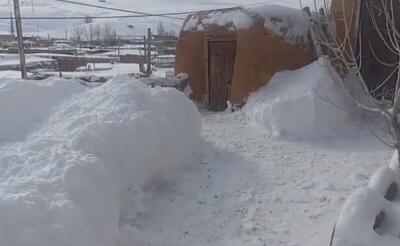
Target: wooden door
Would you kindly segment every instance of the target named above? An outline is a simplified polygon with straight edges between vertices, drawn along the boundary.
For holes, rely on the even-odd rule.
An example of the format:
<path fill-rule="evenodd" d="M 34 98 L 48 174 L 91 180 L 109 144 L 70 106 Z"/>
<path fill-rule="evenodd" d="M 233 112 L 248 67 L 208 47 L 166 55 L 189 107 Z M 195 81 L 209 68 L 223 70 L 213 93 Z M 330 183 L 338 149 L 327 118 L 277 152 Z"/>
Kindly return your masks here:
<path fill-rule="evenodd" d="M 213 111 L 224 111 L 227 107 L 227 102 L 230 98 L 230 89 L 233 73 L 236 51 L 236 41 L 208 41 L 208 63 L 209 80 L 208 78 L 209 85 L 208 87 L 209 91 L 208 97 L 209 109 Z"/>

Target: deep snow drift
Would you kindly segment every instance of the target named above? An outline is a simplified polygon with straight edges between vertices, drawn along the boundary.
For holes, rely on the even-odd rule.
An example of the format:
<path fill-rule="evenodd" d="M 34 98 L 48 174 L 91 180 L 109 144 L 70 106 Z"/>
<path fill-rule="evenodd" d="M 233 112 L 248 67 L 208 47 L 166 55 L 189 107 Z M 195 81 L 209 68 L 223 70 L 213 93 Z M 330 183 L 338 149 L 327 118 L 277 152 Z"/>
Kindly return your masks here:
<path fill-rule="evenodd" d="M 392 246 L 399 245 L 400 223 L 400 211 L 398 190 L 400 182 L 398 155 L 396 153 L 389 164 L 381 167 L 373 175 L 368 185 L 357 190 L 348 198 L 344 206 L 338 219 L 333 245 L 338 246 L 356 246 L 360 245 L 367 246 Z"/>
<path fill-rule="evenodd" d="M 347 135 L 355 129 L 360 127 L 359 122 L 359 118 L 354 110 L 354 104 L 350 97 L 343 88 L 337 85 L 332 79 L 329 74 L 328 68 L 324 65 L 324 61 L 321 59 L 305 67 L 294 71 L 286 71 L 277 73 L 266 86 L 251 95 L 248 99 L 243 111 L 251 122 L 268 130 L 272 135 L 285 137 L 295 139 L 314 139 L 342 135 Z"/>
<path fill-rule="evenodd" d="M 159 182 L 172 178 L 179 168 L 190 162 L 193 152 L 197 146 L 200 134 L 200 118 L 195 106 L 181 93 L 174 89 L 156 88 L 152 89 L 140 82 L 126 77 L 118 77 L 100 87 L 79 93 L 60 105 L 40 129 L 26 137 L 26 141 L 3 145 L 0 151 L 0 225 L 1 245 L 20 246 L 24 245 L 41 246 L 86 246 L 90 245 L 109 246 L 119 245 L 119 240 L 124 240 L 125 235 L 135 233 L 128 224 L 141 212 L 140 197 L 142 187 L 148 185 L 155 180 Z M 25 84 L 10 88 L 17 98 L 23 97 L 26 89 Z"/>
<path fill-rule="evenodd" d="M 28 81 L 8 79 L 0 79 L 0 113 L 1 117 L 0 124 L 0 145 L 6 142 L 13 141 L 21 141 L 30 133 L 35 130 L 48 119 L 53 109 L 65 100 L 75 93 L 84 91 L 86 87 L 80 85 L 77 81 L 65 80 L 58 78 L 50 78 L 44 81 Z"/>

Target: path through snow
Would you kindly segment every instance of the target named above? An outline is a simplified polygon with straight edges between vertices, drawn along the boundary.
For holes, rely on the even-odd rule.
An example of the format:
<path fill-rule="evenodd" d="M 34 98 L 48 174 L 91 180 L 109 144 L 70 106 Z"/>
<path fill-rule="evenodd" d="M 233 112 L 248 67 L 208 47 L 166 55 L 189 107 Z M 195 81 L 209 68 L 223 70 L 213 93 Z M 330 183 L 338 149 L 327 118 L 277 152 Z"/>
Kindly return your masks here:
<path fill-rule="evenodd" d="M 237 246 L 241 245 L 278 246 L 315 246 L 328 245 L 332 228 L 343 202 L 354 189 L 367 184 L 370 176 L 383 162 L 388 162 L 393 152 L 386 149 L 366 131 L 360 131 L 360 137 L 354 138 L 309 143 L 301 142 L 291 142 L 274 139 L 261 130 L 249 127 L 240 112 L 232 114 L 220 113 L 203 113 L 203 142 L 201 150 L 196 155 L 197 163 L 184 171 L 183 175 L 173 184 L 159 184 L 155 187 L 148 187 L 143 199 L 146 210 L 138 216 L 134 223 L 144 237 L 143 245 L 159 246 L 216 245 Z"/>

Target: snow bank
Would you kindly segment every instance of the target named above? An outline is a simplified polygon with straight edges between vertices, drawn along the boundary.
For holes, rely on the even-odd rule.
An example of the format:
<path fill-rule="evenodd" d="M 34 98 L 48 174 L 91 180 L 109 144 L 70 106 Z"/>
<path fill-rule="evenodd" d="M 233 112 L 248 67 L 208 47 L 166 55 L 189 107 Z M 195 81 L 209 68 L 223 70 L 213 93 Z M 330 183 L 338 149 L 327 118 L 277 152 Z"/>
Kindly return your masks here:
<path fill-rule="evenodd" d="M 338 246 L 392 246 L 399 245 L 400 241 L 399 237 L 400 227 L 400 211 L 398 205 L 391 203 L 386 200 L 377 192 L 371 188 L 361 188 L 354 193 L 346 202 L 343 209 L 336 226 L 336 230 L 333 245 Z"/>
<path fill-rule="evenodd" d="M 247 10 L 251 13 L 254 13 L 261 17 L 265 20 L 264 25 L 266 29 L 270 30 L 277 35 L 283 37 L 287 41 L 291 43 L 302 42 L 308 41 L 308 36 L 310 28 L 309 26 L 309 22 L 303 14 L 302 10 L 291 8 L 284 7 L 276 5 L 265 5 L 261 6 L 257 6 L 251 7 Z"/>
<path fill-rule="evenodd" d="M 26 141 L 3 146 L 0 151 L 0 212 L 0 236 L 2 245 L 20 246 L 24 245 L 41 246 L 86 246 L 90 245 L 107 246 L 115 246 L 119 244 L 119 228 L 129 228 L 129 223 L 143 208 L 140 204 L 141 187 L 164 178 L 172 177 L 177 173 L 177 169 L 190 161 L 200 136 L 200 118 L 195 106 L 180 92 L 174 89 L 158 88 L 150 88 L 141 82 L 124 77 L 117 77 L 100 87 L 78 94 L 59 106 L 57 110 L 39 130 L 27 137 Z"/>
<path fill-rule="evenodd" d="M 190 32 L 204 31 L 208 26 L 215 25 L 225 27 L 232 31 L 243 29 L 246 29 L 254 25 L 258 20 L 262 19 L 264 22 L 264 27 L 279 36 L 283 38 L 289 43 L 308 42 L 309 27 L 309 23 L 302 13 L 302 10 L 276 5 L 258 5 L 253 7 L 243 8 L 232 8 L 232 9 L 202 12 L 194 15 L 190 15 L 185 22 L 182 29 L 184 31 L 192 31 Z"/>
<path fill-rule="evenodd" d="M 351 132 L 353 128 L 357 127 L 357 117 L 352 116 L 354 112 L 339 109 L 338 107 L 349 110 L 353 108 L 353 103 L 351 99 L 342 88 L 333 81 L 329 74 L 328 68 L 324 66 L 323 60 L 321 59 L 301 69 L 293 71 L 286 71 L 278 73 L 272 78 L 268 85 L 251 95 L 248 99 L 243 111 L 252 123 L 265 128 L 275 136 L 287 137 L 297 139 L 314 139 L 339 135 L 343 135 Z M 329 99 L 333 104 L 321 98 Z"/>
<path fill-rule="evenodd" d="M 383 246 L 392 246 L 399 245 L 400 241 L 399 237 L 400 233 L 400 212 L 398 188 L 400 183 L 399 172 L 399 164 L 397 158 L 397 153 L 395 153 L 388 167 L 382 167 L 373 175 L 367 187 L 355 191 L 347 200 L 342 210 L 337 223 L 335 236 L 333 245 L 338 246 L 374 246 L 378 245 Z"/>
<path fill-rule="evenodd" d="M 84 91 L 85 87 L 81 85 L 76 81 L 64 80 L 57 78 L 50 78 L 43 81 L 27 81 L 8 79 L 0 79 L 0 113 L 1 117 L 0 124 L 0 145 L 6 142 L 17 141 L 23 140 L 26 136 L 41 125 L 49 116 L 53 109 L 67 98 L 76 93 Z"/>

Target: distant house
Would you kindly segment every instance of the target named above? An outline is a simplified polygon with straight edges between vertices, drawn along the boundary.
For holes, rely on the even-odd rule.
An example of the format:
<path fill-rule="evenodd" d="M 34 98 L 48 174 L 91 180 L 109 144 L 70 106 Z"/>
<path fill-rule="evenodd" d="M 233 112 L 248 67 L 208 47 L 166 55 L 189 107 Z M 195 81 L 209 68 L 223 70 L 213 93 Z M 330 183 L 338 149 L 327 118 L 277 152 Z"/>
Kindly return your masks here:
<path fill-rule="evenodd" d="M 308 64 L 316 59 L 315 51 L 309 36 L 309 23 L 304 17 L 301 10 L 272 5 L 267 5 L 248 8 L 236 8 L 214 11 L 201 12 L 187 17 L 180 33 L 176 51 L 176 62 L 175 69 L 177 74 L 184 73 L 189 75 L 193 92 L 193 100 L 203 103 L 211 110 L 220 111 L 227 108 L 227 101 L 239 106 L 245 103 L 249 94 L 267 84 L 275 73 L 283 70 L 300 68 Z"/>

